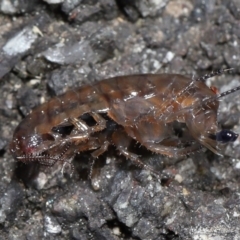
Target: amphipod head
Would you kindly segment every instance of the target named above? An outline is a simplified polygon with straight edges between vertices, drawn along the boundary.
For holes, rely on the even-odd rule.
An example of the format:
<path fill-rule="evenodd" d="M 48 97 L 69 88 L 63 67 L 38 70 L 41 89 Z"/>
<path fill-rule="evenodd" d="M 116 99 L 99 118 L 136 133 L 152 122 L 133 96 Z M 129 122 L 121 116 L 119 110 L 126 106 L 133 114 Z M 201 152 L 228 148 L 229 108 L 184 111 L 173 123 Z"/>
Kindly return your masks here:
<path fill-rule="evenodd" d="M 47 150 L 49 145 L 53 142 L 54 139 L 52 135 L 48 134 L 38 134 L 34 132 L 34 129 L 31 129 L 26 118 L 23 122 L 19 124 L 14 133 L 13 138 L 11 142 L 9 147 L 10 151 L 15 159 L 21 161 L 25 163 L 32 161 L 40 161 L 40 157 L 43 152 Z"/>

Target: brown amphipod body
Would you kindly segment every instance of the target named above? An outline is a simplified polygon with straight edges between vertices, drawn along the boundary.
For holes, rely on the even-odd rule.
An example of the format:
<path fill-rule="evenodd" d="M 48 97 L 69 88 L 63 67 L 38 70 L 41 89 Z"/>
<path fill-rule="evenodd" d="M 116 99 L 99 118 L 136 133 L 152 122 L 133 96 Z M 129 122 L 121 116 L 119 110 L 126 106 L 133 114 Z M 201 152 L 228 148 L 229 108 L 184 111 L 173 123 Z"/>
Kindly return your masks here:
<path fill-rule="evenodd" d="M 14 157 L 22 162 L 37 161 L 46 165 L 52 165 L 57 161 L 67 162 L 77 153 L 88 150 L 93 150 L 92 154 L 95 158 L 107 150 L 109 144 L 114 144 L 120 153 L 133 162 L 144 166 L 136 154 L 129 152 L 128 148 L 130 143 L 133 139 L 153 152 L 176 158 L 199 150 L 203 146 L 218 154 L 218 144 L 235 141 L 238 135 L 231 131 L 219 129 L 217 121 L 217 114 L 219 103 L 219 98 L 240 89 L 240 87 L 218 94 L 203 81 L 208 78 L 224 72 L 220 71 L 195 80 L 182 75 L 172 74 L 146 74 L 116 77 L 100 81 L 90 86 L 85 86 L 69 91 L 62 95 L 51 99 L 33 110 L 19 125 L 15 131 L 10 145 L 10 149 Z M 175 133 L 174 124 L 177 122 L 185 124 L 188 134 L 187 138 L 179 138 Z M 88 125 L 83 119 L 86 114 L 92 119 L 95 124 Z"/>

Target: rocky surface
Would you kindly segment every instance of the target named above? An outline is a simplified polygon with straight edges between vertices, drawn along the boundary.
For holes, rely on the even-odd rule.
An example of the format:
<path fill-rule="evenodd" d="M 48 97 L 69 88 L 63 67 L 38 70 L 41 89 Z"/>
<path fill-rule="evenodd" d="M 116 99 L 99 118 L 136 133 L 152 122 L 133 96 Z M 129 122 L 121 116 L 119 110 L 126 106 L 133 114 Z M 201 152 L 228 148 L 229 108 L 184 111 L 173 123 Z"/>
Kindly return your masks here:
<path fill-rule="evenodd" d="M 237 0 L 228 2 L 223 0 L 206 1 L 194 0 L 136 0 L 132 1 L 120 0 L 90 0 L 43 1 L 37 0 L 19 1 L 1 0 L 0 5 L 0 132 L 0 217 L 1 239 L 115 239 L 239 239 L 240 225 L 240 183 L 240 148 L 238 140 L 233 144 L 226 147 L 224 157 L 217 156 L 208 151 L 202 152 L 177 162 L 158 155 L 146 155 L 144 160 L 158 171 L 172 175 L 167 179 L 159 179 L 148 171 L 133 166 L 112 148 L 98 160 L 101 164 L 97 180 L 88 180 L 89 156 L 86 152 L 74 159 L 75 171 L 71 178 L 67 168 L 63 175 L 60 162 L 49 168 L 34 164 L 24 165 L 17 163 L 10 154 L 7 146 L 14 130 L 24 116 L 35 106 L 72 88 L 113 76 L 140 73 L 179 73 L 196 77 L 221 68 L 235 68 L 232 72 L 211 79 L 207 82 L 218 87 L 221 92 L 239 85 L 240 63 L 240 29 L 240 6 Z M 219 111 L 219 124 L 240 133 L 240 101 L 239 92 L 223 99 Z"/>

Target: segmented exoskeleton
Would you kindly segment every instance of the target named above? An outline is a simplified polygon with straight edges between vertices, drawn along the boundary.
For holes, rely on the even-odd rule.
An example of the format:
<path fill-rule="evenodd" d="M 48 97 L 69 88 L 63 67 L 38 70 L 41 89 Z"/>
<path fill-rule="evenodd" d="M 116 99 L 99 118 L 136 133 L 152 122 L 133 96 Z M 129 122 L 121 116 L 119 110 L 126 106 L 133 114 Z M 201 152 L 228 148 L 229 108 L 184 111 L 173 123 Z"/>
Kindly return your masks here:
<path fill-rule="evenodd" d="M 108 149 L 109 144 L 115 145 L 118 151 L 128 159 L 139 165 L 146 167 L 139 159 L 138 155 L 128 150 L 129 144 L 133 139 L 153 152 L 176 158 L 198 151 L 203 146 L 219 155 L 219 145 L 237 140 L 238 135 L 229 130 L 219 128 L 217 120 L 217 113 L 219 105 L 219 98 L 239 90 L 240 86 L 220 94 L 218 94 L 215 88 L 209 88 L 205 83 L 206 79 L 222 73 L 224 69 L 194 80 L 191 78 L 176 74 L 144 74 L 116 77 L 100 81 L 94 84 L 71 90 L 60 96 L 53 98 L 36 108 L 19 124 L 14 133 L 10 148 L 14 157 L 22 162 L 37 161 L 46 165 L 52 165 L 57 161 L 67 162 L 74 157 L 76 153 L 92 149 L 92 154 L 95 159 Z M 174 126 L 176 122 L 185 124 L 187 137 L 181 138 L 176 134 Z M 84 119 L 87 114 L 94 124 L 88 125 Z"/>

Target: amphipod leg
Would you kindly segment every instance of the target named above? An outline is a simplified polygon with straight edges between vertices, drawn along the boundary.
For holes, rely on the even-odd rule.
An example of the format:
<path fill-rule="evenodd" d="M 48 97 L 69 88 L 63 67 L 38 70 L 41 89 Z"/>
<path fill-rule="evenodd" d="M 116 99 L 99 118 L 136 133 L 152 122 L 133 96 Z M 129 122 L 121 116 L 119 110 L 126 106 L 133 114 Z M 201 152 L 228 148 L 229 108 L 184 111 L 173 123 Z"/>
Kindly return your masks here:
<path fill-rule="evenodd" d="M 49 167 L 53 166 L 56 162 L 61 162 L 64 164 L 62 168 L 63 169 L 65 164 L 66 164 L 70 165 L 72 174 L 74 170 L 73 164 L 72 166 L 71 161 L 67 160 L 70 158 L 66 157 L 66 154 L 71 146 L 71 143 L 64 143 L 62 142 L 61 144 L 56 146 L 56 148 L 51 148 L 48 153 L 43 153 L 45 154 L 40 153 L 36 155 L 26 155 L 21 157 L 25 159 L 24 160 L 29 162 L 31 161 L 38 162 L 42 165 L 48 166 Z M 59 153 L 60 151 L 60 155 Z"/>
<path fill-rule="evenodd" d="M 164 155 L 168 157 L 172 157 L 177 158 L 193 153 L 202 149 L 201 145 L 195 141 L 192 145 L 187 147 L 181 146 L 181 142 L 180 139 L 176 139 L 173 132 L 171 134 L 171 125 L 165 124 L 162 122 L 157 122 L 151 123 L 143 121 L 133 126 L 129 127 L 125 127 L 126 132 L 133 137 L 150 151 Z"/>
<path fill-rule="evenodd" d="M 73 159 L 76 154 L 81 152 L 93 150 L 100 148 L 100 145 L 98 139 L 94 138 L 91 137 L 88 141 L 81 141 L 79 142 L 78 140 L 76 141 L 66 143 L 66 148 L 64 149 L 63 150 L 60 155 L 58 155 L 55 162 L 53 162 L 53 164 L 57 161 L 61 161 L 63 162 L 62 173 L 64 172 L 65 165 L 68 164 L 71 168 L 71 174 L 69 175 L 72 175 L 74 171 L 74 167 L 72 163 L 71 163 Z"/>
<path fill-rule="evenodd" d="M 80 119 L 74 118 L 69 118 L 68 121 L 69 123 L 74 125 L 75 129 L 67 137 L 56 141 L 49 146 L 47 153 L 40 154 L 36 155 L 26 155 L 18 157 L 19 160 L 24 159 L 25 162 L 30 161 L 38 161 L 40 164 L 48 166 L 53 166 L 56 162 L 60 161 L 64 163 L 64 164 L 68 163 L 71 167 L 73 173 L 73 165 L 70 163 L 75 154 L 79 151 L 83 151 L 95 149 L 99 148 L 95 155 L 99 155 L 105 151 L 104 149 L 107 149 L 107 145 L 101 147 L 98 140 L 94 142 L 92 139 L 90 140 L 92 134 L 98 131 L 100 131 L 106 128 L 106 120 L 96 113 L 89 113 L 97 123 L 95 126 L 89 127 L 85 122 Z M 70 152 L 69 150 L 70 147 Z"/>
<path fill-rule="evenodd" d="M 164 155 L 171 158 L 177 158 L 189 155 L 197 152 L 201 150 L 202 148 L 201 144 L 195 143 L 193 145 L 186 147 L 179 148 L 175 146 L 165 146 L 163 141 L 162 143 L 146 142 L 143 143 L 144 146 L 151 151 L 157 153 Z"/>
<path fill-rule="evenodd" d="M 128 149 L 132 140 L 132 138 L 127 135 L 123 130 L 119 130 L 115 132 L 114 132 L 112 136 L 112 141 L 113 143 L 116 147 L 120 154 L 124 155 L 126 158 L 133 162 L 133 164 L 141 168 L 148 170 L 156 175 L 161 177 L 161 173 L 157 172 L 149 166 L 145 164 L 139 159 L 141 157 L 136 154 L 129 151 Z"/>
<path fill-rule="evenodd" d="M 107 138 L 108 136 L 108 134 L 104 133 L 100 133 L 102 134 L 98 135 L 98 139 L 100 147 L 94 151 L 91 154 L 93 158 L 90 169 L 89 176 L 90 181 L 91 179 L 91 184 L 94 190 L 99 190 L 100 186 L 100 178 L 99 180 L 100 173 L 100 169 L 98 165 L 96 162 L 97 158 L 105 152 L 108 148 L 110 144 Z M 98 161 L 97 162 L 98 164 Z"/>
<path fill-rule="evenodd" d="M 106 121 L 100 114 L 93 112 L 92 112 L 88 114 L 90 114 L 96 122 L 97 123 L 95 126 L 89 127 L 85 122 L 80 119 L 74 118 L 70 118 L 69 121 L 71 123 L 75 126 L 76 130 L 76 136 L 78 136 L 77 132 L 84 132 L 89 135 L 89 137 L 96 132 L 103 131 L 106 127 Z M 105 133 L 102 133 L 97 135 L 98 140 L 99 148 L 95 150 L 92 154 L 92 155 L 94 159 L 91 165 L 90 174 L 89 173 L 90 179 L 92 179 L 93 171 L 93 166 L 95 162 L 95 159 L 102 154 L 107 150 L 109 145 L 109 140 L 108 142 L 107 138 L 109 134 Z M 85 150 L 90 150 L 93 148 L 89 148 L 88 144 L 92 142 L 90 141 L 85 144 L 86 148 Z M 83 146 L 79 146 L 79 151 L 83 151 L 84 144 Z"/>
<path fill-rule="evenodd" d="M 19 161 L 21 157 L 22 158 L 26 161 L 38 161 L 41 165 L 52 166 L 57 162 L 63 162 L 64 164 L 68 164 L 71 166 L 72 172 L 72 174 L 74 169 L 72 163 L 71 165 L 71 161 L 75 155 L 79 152 L 84 151 L 98 149 L 100 146 L 99 141 L 95 138 L 90 138 L 88 133 L 82 132 L 82 133 L 70 135 L 64 139 L 59 140 L 54 143 L 55 144 L 50 145 L 48 150 L 47 153 L 41 153 L 37 155 L 26 155 L 19 157 Z"/>
<path fill-rule="evenodd" d="M 86 141 L 91 137 L 93 133 L 104 130 L 106 127 L 106 120 L 100 115 L 96 113 L 90 113 L 90 114 L 96 122 L 97 123 L 95 126 L 89 127 L 83 120 L 76 118 L 69 118 L 68 121 L 69 123 L 74 125 L 75 128 L 69 136 L 64 139 L 57 142 L 50 146 L 52 148 L 62 143 L 63 142 L 72 142 L 76 145 L 77 145 L 82 142 Z"/>
<path fill-rule="evenodd" d="M 92 150 L 100 149 L 100 144 L 98 139 L 96 138 L 91 137 L 86 141 L 81 141 L 74 139 L 74 141 L 68 142 L 64 145 L 61 153 L 54 158 L 49 155 L 49 159 L 53 160 L 52 161 L 52 164 L 47 164 L 50 166 L 54 164 L 55 164 L 55 162 L 59 161 L 63 162 L 62 172 L 64 172 L 65 165 L 68 164 L 71 168 L 71 175 L 72 175 L 74 171 L 74 167 L 72 163 L 71 162 L 76 154 L 82 152 Z M 61 145 L 55 149 L 56 152 L 59 148 L 60 147 L 61 149 Z M 78 137 L 81 139 L 81 134 L 80 136 L 74 136 L 75 138 Z"/>
<path fill-rule="evenodd" d="M 68 121 L 75 126 L 76 132 L 87 132 L 89 135 L 95 132 L 97 132 L 105 129 L 106 127 L 106 121 L 102 116 L 97 113 L 93 112 L 92 112 L 90 113 L 89 113 L 93 118 L 96 122 L 97 124 L 91 127 L 88 126 L 83 120 L 76 118 L 69 118 Z"/>

